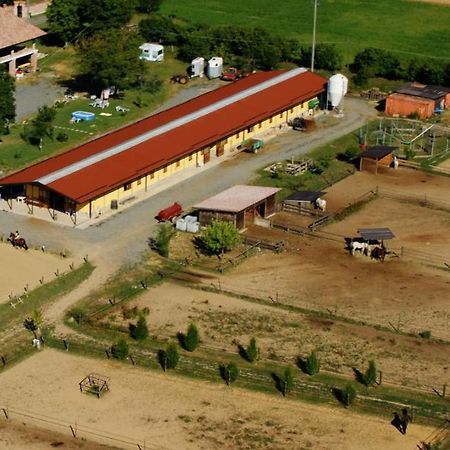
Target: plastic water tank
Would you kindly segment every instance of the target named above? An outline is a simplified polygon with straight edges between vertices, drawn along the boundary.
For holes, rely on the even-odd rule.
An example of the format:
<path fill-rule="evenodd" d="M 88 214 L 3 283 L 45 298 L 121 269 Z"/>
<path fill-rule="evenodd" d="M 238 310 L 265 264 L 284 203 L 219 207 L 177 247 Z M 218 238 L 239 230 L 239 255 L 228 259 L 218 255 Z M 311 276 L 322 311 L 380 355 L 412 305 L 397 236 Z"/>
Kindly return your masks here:
<path fill-rule="evenodd" d="M 219 57 L 212 57 L 208 62 L 207 70 L 207 74 L 208 78 L 212 79 L 213 78 L 218 78 L 222 75 L 223 69 L 223 58 Z"/>
<path fill-rule="evenodd" d="M 199 223 L 197 222 L 186 222 L 186 231 L 190 232 L 191 233 L 197 233 L 199 230 Z"/>
<path fill-rule="evenodd" d="M 348 79 L 344 75 L 340 74 L 336 74 L 329 78 L 328 87 L 328 97 L 330 102 L 333 107 L 337 107 L 340 104 L 347 92 L 348 84 Z"/>

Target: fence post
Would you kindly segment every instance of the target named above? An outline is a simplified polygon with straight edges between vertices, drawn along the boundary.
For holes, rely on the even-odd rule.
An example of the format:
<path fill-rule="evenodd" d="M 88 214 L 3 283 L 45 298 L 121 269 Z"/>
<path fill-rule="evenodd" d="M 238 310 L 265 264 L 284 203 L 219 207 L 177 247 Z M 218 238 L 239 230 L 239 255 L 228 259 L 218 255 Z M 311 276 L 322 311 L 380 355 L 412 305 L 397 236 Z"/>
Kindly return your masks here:
<path fill-rule="evenodd" d="M 110 359 L 110 354 L 107 348 L 105 351 L 105 352 L 108 359 Z"/>
<path fill-rule="evenodd" d="M 1 360 L 4 367 L 6 366 L 6 358 L 3 354 L 1 357 Z"/>
<path fill-rule="evenodd" d="M 63 343 L 66 351 L 70 350 L 69 349 L 69 347 L 67 342 L 64 338 L 63 340 Z"/>
<path fill-rule="evenodd" d="M 8 413 L 6 409 L 4 408 L 2 408 L 4 414 L 7 420 L 8 419 L 9 419 Z"/>
<path fill-rule="evenodd" d="M 404 248 L 402 245 L 401 250 L 401 255 L 403 258 L 404 254 Z"/>
<path fill-rule="evenodd" d="M 135 363 L 135 362 L 132 356 L 130 355 L 129 354 L 129 359 L 130 359 L 134 367 Z"/>
<path fill-rule="evenodd" d="M 443 392 L 442 397 L 445 398 L 446 396 L 446 392 L 447 384 L 444 384 L 443 387 Z"/>
<path fill-rule="evenodd" d="M 71 426 L 73 425 L 69 425 L 70 428 L 72 433 L 73 437 L 76 438 L 76 430 Z"/>

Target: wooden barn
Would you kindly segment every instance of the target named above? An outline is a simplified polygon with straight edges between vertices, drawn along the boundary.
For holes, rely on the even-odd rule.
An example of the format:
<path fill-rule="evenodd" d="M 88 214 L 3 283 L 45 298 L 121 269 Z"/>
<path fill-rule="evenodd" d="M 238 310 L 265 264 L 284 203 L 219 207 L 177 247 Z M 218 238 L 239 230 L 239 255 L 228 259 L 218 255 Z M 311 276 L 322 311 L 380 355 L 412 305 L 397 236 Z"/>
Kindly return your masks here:
<path fill-rule="evenodd" d="M 236 185 L 214 196 L 209 198 L 198 204 L 193 206 L 199 213 L 199 221 L 201 226 L 207 225 L 214 220 L 220 220 L 232 222 L 239 230 L 243 230 L 249 225 L 253 224 L 256 217 L 267 218 L 276 212 L 276 193 L 280 191 L 280 188 L 240 185 Z"/>
<path fill-rule="evenodd" d="M 388 168 L 393 165 L 394 161 L 393 151 L 398 147 L 384 146 L 372 146 L 367 148 L 364 152 L 360 154 L 360 163 L 359 170 L 361 171 L 366 170 L 371 171 L 377 174 L 380 169 L 384 168 Z"/>

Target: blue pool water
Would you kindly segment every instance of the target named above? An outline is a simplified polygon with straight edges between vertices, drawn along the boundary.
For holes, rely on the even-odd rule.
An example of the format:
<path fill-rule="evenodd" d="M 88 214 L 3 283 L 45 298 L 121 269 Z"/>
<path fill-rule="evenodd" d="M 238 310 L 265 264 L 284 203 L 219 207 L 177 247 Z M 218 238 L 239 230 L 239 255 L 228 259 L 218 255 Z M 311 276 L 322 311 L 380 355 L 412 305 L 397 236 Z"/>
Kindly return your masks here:
<path fill-rule="evenodd" d="M 72 118 L 80 120 L 90 121 L 95 119 L 95 113 L 82 111 L 76 111 L 72 113 Z"/>

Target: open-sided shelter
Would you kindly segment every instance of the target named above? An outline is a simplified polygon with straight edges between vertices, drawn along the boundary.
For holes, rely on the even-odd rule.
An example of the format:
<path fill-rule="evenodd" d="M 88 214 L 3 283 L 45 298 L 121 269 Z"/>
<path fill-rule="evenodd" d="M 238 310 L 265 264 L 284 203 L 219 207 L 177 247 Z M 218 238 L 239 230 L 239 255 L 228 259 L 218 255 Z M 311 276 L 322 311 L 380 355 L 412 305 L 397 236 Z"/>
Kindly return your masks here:
<path fill-rule="evenodd" d="M 373 146 L 369 147 L 364 151 L 360 155 L 360 165 L 359 167 L 360 171 L 364 170 L 368 170 L 373 171 L 376 175 L 380 167 L 390 167 L 393 163 L 394 159 L 393 152 L 397 147 L 378 145 L 380 146 Z"/>
<path fill-rule="evenodd" d="M 199 213 L 199 221 L 202 226 L 208 225 L 212 220 L 221 220 L 231 222 L 240 230 L 244 229 L 249 225 L 253 224 L 255 217 L 267 218 L 276 212 L 276 193 L 281 190 L 278 188 L 242 185 L 236 185 L 193 206 Z"/>

